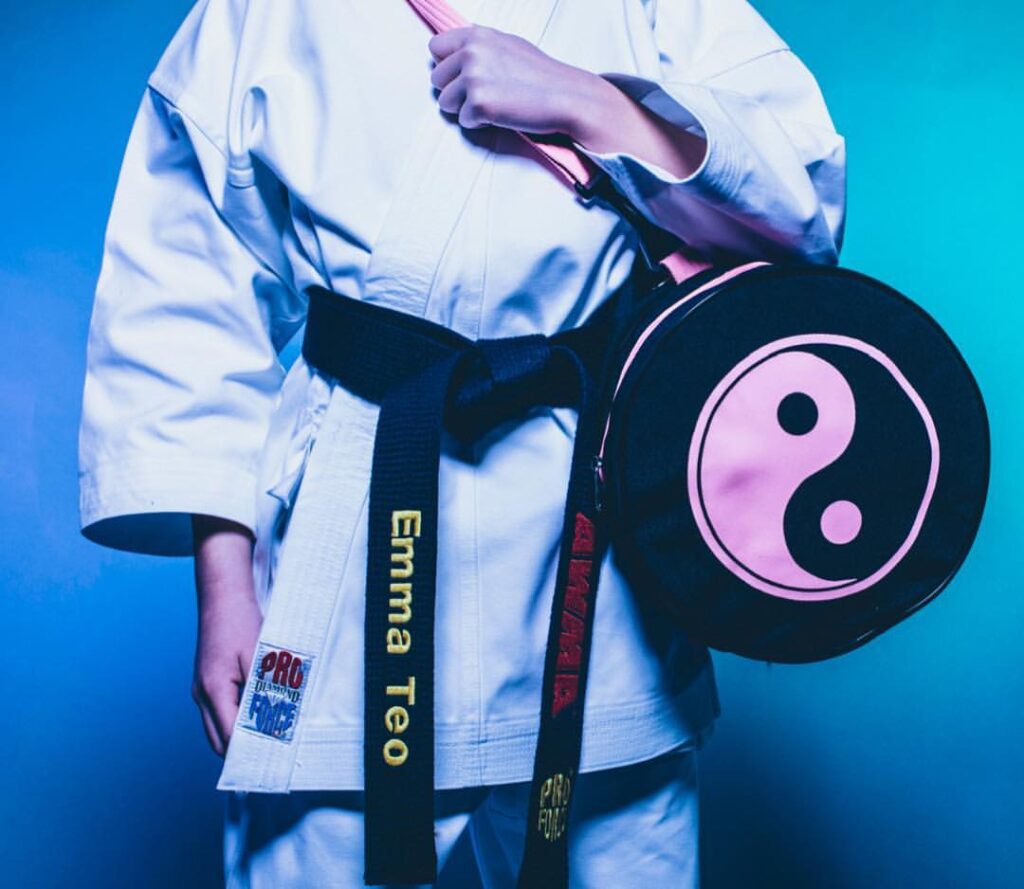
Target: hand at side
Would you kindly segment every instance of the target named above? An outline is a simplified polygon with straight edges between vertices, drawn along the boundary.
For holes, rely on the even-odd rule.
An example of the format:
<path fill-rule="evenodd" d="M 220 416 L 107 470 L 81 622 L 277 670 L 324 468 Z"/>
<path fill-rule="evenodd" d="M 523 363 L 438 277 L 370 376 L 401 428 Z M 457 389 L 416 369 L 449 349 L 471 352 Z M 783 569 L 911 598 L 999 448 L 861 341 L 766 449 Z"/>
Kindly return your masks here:
<path fill-rule="evenodd" d="M 258 637 L 261 623 L 261 613 L 255 598 L 252 576 L 252 536 L 248 529 L 228 520 L 205 516 L 193 516 L 193 532 L 195 544 L 195 572 L 198 612 L 198 627 L 192 695 L 199 708 L 208 740 L 214 751 L 221 756 L 225 754 Z"/>

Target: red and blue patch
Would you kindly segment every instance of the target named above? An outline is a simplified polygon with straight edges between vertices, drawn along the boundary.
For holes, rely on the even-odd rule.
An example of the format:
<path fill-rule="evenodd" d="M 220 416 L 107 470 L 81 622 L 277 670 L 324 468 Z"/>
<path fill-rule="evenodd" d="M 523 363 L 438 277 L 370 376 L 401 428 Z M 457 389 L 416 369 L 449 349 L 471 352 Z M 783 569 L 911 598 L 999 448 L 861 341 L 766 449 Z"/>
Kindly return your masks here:
<path fill-rule="evenodd" d="M 256 734 L 288 743 L 293 739 L 314 658 L 300 652 L 262 642 L 258 645 L 239 715 L 239 727 Z"/>

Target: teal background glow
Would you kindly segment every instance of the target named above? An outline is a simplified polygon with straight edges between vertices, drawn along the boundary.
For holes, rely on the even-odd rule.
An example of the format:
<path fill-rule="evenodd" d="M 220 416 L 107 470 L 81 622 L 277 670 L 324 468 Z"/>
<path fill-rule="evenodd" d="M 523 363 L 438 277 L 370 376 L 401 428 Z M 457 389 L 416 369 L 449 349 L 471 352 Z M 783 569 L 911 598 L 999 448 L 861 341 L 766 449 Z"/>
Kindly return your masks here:
<path fill-rule="evenodd" d="M 1024 670 L 1022 666 L 1022 485 L 1021 303 L 1019 279 L 1023 68 L 1018 53 L 1024 20 L 1019 4 L 1007 2 L 762 0 L 756 5 L 817 76 L 849 152 L 849 218 L 843 263 L 888 281 L 921 302 L 949 331 L 971 364 L 988 402 L 994 446 L 991 496 L 978 541 L 962 572 L 936 603 L 859 652 L 815 666 L 780 667 L 716 656 L 724 714 L 703 757 L 703 856 L 706 887 L 1000 887 L 1024 885 L 1021 839 L 1024 822 Z M 5 490 L 0 529 L 7 554 L 0 565 L 2 721 L 0 725 L 0 883 L 6 886 L 219 886 L 221 799 L 214 789 L 219 763 L 207 749 L 189 692 L 194 626 L 191 564 L 100 550 L 77 536 L 75 446 L 85 339 L 105 220 L 123 147 L 146 76 L 190 4 L 181 0 L 159 2 L 39 0 L 4 4 L 0 39 L 0 162 L 5 210 L 0 248 L 0 474 Z"/>

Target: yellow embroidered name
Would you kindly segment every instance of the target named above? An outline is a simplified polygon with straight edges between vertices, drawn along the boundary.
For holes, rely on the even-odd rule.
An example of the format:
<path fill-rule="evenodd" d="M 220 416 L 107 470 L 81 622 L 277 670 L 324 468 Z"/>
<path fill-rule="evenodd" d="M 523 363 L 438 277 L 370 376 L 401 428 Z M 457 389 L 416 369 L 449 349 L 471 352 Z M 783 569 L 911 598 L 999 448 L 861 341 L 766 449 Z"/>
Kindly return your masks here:
<path fill-rule="evenodd" d="M 408 728 L 410 719 L 408 710 L 404 706 L 394 705 L 387 710 L 384 718 L 385 726 L 390 733 L 397 735 L 404 733 Z M 393 766 L 401 766 L 408 758 L 408 747 L 404 741 L 396 737 L 392 737 L 385 742 L 383 749 L 384 760 L 387 764 Z M 386 690 L 387 696 L 404 696 L 409 707 L 415 705 L 415 676 L 409 676 L 406 685 L 387 686 Z"/>
<path fill-rule="evenodd" d="M 412 578 L 414 571 L 414 539 L 421 534 L 421 512 L 412 510 L 397 510 L 392 512 L 389 600 L 388 624 L 407 624 L 412 620 L 413 593 Z M 405 685 L 388 685 L 385 692 L 389 698 L 400 697 L 405 699 L 404 704 L 393 703 L 386 711 L 384 717 L 385 728 L 391 736 L 383 745 L 383 758 L 388 765 L 400 766 L 406 762 L 409 753 L 408 746 L 399 736 L 405 733 L 410 723 L 409 709 L 415 705 L 415 676 L 409 675 Z M 389 655 L 402 655 L 408 653 L 412 644 L 411 631 L 403 627 L 391 626 L 386 633 L 386 650 Z"/>

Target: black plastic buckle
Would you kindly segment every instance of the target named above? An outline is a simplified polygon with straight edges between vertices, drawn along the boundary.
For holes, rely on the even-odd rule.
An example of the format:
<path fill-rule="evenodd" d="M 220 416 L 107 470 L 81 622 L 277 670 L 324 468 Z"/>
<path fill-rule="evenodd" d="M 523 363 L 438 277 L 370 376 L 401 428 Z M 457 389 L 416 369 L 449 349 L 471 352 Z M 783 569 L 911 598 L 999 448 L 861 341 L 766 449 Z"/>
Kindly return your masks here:
<path fill-rule="evenodd" d="M 598 185 L 602 179 L 608 179 L 608 175 L 603 171 L 598 171 L 589 184 L 574 180 L 573 185 L 575 191 L 585 202 L 589 203 L 593 201 L 598 194 Z"/>
<path fill-rule="evenodd" d="M 589 184 L 574 182 L 574 190 L 586 201 L 600 200 L 618 213 L 634 230 L 638 236 L 639 252 L 647 269 L 656 280 L 665 269 L 660 264 L 660 258 L 668 255 L 675 250 L 678 240 L 675 236 L 652 223 L 617 189 L 608 173 L 601 168 Z"/>

